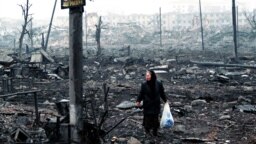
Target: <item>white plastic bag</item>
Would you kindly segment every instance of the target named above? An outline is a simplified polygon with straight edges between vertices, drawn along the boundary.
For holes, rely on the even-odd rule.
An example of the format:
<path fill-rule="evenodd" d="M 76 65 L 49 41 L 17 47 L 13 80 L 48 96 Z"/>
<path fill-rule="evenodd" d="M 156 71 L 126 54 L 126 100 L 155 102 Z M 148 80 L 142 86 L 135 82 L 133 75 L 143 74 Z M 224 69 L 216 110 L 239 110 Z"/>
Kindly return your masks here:
<path fill-rule="evenodd" d="M 160 123 L 160 127 L 163 128 L 171 128 L 174 124 L 173 116 L 172 116 L 168 102 L 166 102 L 164 106 L 164 108 L 161 119 Z"/>

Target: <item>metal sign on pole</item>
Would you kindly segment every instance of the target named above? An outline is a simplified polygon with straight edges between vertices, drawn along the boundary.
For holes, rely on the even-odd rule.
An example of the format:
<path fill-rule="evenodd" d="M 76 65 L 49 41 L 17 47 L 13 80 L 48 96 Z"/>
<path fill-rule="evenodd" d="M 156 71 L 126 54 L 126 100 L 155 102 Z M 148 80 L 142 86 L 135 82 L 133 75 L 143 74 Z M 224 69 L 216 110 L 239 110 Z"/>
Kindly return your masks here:
<path fill-rule="evenodd" d="M 85 6 L 86 3 L 85 0 L 61 0 L 61 9 L 71 8 L 76 7 Z"/>

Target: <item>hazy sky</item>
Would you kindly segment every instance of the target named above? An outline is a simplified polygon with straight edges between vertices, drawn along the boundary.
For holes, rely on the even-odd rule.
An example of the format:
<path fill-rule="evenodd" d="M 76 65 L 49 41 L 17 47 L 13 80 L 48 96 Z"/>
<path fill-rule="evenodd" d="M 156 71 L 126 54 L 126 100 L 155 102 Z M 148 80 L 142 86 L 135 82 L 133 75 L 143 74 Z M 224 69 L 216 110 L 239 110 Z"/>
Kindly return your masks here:
<path fill-rule="evenodd" d="M 154 13 L 158 12 L 159 7 L 162 7 L 162 12 L 168 12 L 173 4 L 177 4 L 181 3 L 186 4 L 194 4 L 196 7 L 198 4 L 198 0 L 93 0 L 93 2 L 87 0 L 87 4 L 84 9 L 88 12 L 97 12 L 101 14 L 110 13 L 128 14 L 135 13 Z M 0 17 L 7 17 L 21 19 L 22 17 L 21 9 L 17 4 L 22 4 L 26 2 L 26 0 L 0 0 Z M 32 4 L 31 12 L 34 16 L 34 18 L 41 19 L 50 18 L 55 0 L 29 0 Z M 224 4 L 231 5 L 232 0 L 201 0 L 203 6 L 211 4 L 217 4 L 222 5 Z M 238 5 L 239 6 L 244 8 L 248 6 L 251 8 L 256 7 L 256 0 L 236 0 Z M 68 16 L 68 9 L 61 10 L 60 0 L 58 0 L 57 7 L 55 12 L 56 16 Z"/>

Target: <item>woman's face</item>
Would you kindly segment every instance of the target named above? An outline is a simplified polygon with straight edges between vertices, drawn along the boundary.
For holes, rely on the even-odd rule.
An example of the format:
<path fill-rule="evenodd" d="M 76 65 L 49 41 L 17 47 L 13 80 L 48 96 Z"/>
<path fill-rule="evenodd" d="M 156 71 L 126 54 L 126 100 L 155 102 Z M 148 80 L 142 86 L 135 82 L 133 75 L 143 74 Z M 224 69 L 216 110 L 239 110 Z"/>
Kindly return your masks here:
<path fill-rule="evenodd" d="M 151 74 L 148 70 L 146 73 L 146 77 L 145 75 L 146 79 L 146 81 L 150 81 L 151 79 Z"/>

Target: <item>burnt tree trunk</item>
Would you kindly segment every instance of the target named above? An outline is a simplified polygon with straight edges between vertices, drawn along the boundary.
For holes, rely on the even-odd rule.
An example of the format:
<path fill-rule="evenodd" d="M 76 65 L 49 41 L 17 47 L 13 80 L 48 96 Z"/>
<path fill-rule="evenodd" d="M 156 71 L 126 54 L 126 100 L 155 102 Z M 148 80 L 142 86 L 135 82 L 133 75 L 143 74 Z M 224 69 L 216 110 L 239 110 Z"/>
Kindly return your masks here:
<path fill-rule="evenodd" d="M 98 22 L 98 24 L 96 26 L 96 35 L 95 39 L 96 37 L 97 47 L 97 56 L 100 56 L 102 52 L 101 44 L 100 43 L 101 32 L 101 28 L 102 22 L 101 17 L 100 15 Z"/>
<path fill-rule="evenodd" d="M 29 20 L 29 14 L 30 16 L 29 11 L 30 7 L 31 9 L 32 4 L 29 3 L 29 0 L 27 0 L 26 3 L 27 4 L 22 5 L 18 5 L 21 7 L 22 11 L 23 18 L 24 20 L 24 24 L 22 25 L 22 29 L 21 34 L 19 40 L 19 58 L 21 61 L 21 57 L 22 49 L 23 41 L 25 34 L 29 33 L 28 32 L 27 27 L 28 23 L 31 21 L 31 17 Z"/>

